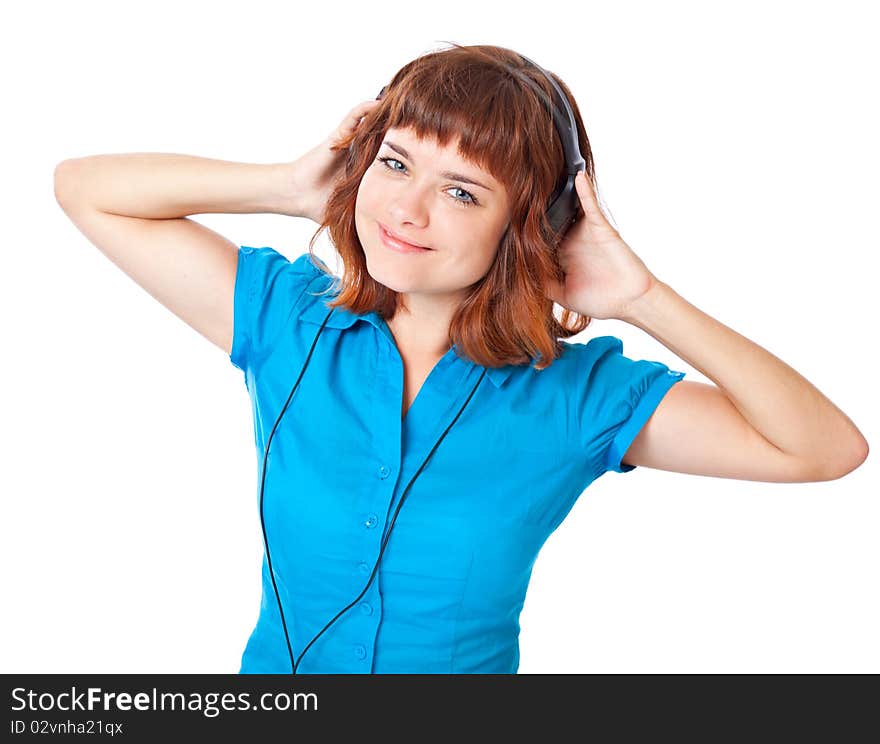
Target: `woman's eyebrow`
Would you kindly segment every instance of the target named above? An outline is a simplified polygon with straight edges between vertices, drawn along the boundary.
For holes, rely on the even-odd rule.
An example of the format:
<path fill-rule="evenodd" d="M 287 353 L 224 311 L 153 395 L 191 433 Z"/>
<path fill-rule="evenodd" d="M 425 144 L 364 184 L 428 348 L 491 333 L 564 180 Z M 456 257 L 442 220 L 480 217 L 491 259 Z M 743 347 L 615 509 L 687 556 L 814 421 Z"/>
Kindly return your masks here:
<path fill-rule="evenodd" d="M 473 179 L 464 175 L 447 171 L 440 174 L 442 177 L 478 186 L 491 192 L 492 189 Z M 386 140 L 383 144 L 387 145 L 390 148 L 406 158 L 414 162 L 407 151 L 402 147 Z"/>

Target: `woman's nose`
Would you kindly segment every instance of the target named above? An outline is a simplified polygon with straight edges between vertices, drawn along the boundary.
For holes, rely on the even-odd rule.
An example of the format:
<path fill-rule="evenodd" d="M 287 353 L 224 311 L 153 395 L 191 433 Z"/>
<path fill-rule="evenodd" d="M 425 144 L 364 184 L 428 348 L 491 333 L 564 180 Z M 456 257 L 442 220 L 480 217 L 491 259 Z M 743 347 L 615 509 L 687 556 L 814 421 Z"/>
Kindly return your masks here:
<path fill-rule="evenodd" d="M 426 189 L 407 184 L 397 191 L 389 206 L 389 213 L 400 223 L 406 222 L 418 226 L 426 225 L 429 211 L 429 201 L 430 197 Z"/>

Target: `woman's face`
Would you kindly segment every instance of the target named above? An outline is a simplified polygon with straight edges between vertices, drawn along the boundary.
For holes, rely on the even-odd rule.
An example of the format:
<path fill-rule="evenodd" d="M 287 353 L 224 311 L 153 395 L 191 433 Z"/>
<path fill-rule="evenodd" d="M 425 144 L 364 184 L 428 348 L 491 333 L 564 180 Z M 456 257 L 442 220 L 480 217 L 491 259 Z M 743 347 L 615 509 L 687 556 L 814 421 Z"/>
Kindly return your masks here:
<path fill-rule="evenodd" d="M 392 128 L 388 130 L 375 159 L 363 176 L 357 194 L 355 209 L 356 230 L 365 254 L 368 271 L 375 280 L 397 292 L 444 296 L 453 299 L 488 273 L 510 219 L 508 198 L 505 189 L 488 173 L 461 158 L 456 151 L 456 141 L 441 149 L 434 141 L 419 141 L 409 129 Z M 382 225 L 407 242 L 426 247 L 431 250 L 402 253 L 386 246 L 381 236 Z M 384 163 L 379 158 L 391 158 Z"/>

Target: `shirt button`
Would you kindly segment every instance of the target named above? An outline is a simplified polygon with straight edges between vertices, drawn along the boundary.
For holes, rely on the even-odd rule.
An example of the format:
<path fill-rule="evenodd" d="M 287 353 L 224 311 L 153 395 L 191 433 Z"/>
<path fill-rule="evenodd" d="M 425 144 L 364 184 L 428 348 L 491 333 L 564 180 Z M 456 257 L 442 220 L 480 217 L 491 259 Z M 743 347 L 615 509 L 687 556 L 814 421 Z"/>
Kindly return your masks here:
<path fill-rule="evenodd" d="M 378 519 L 377 515 L 370 513 L 366 518 L 363 523 L 366 528 L 372 528 L 378 523 Z"/>
<path fill-rule="evenodd" d="M 370 571 L 370 567 L 368 563 L 364 562 L 359 562 L 358 567 L 359 571 L 363 574 L 368 574 Z"/>
<path fill-rule="evenodd" d="M 366 648 L 362 645 L 356 645 L 354 648 L 354 653 L 357 658 L 362 659 L 366 658 Z"/>
<path fill-rule="evenodd" d="M 359 605 L 361 610 L 364 615 L 371 615 L 373 610 L 371 605 L 367 602 L 363 602 Z"/>
<path fill-rule="evenodd" d="M 379 467 L 378 471 L 380 478 L 384 479 L 388 476 L 390 472 L 389 468 L 383 465 Z"/>

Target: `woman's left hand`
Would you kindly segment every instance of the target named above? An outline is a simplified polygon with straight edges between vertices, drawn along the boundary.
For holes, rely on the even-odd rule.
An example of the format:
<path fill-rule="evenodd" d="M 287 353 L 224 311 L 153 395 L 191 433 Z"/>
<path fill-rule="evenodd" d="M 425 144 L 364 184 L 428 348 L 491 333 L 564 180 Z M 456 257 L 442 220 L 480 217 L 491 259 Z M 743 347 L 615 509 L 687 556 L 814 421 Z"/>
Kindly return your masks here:
<path fill-rule="evenodd" d="M 582 170 L 575 178 L 576 188 L 584 213 L 569 228 L 558 246 L 558 259 L 564 275 L 563 285 L 552 279 L 545 294 L 555 302 L 576 313 L 596 319 L 626 319 L 635 302 L 659 282 L 606 219 L 600 208 L 591 184 Z"/>

